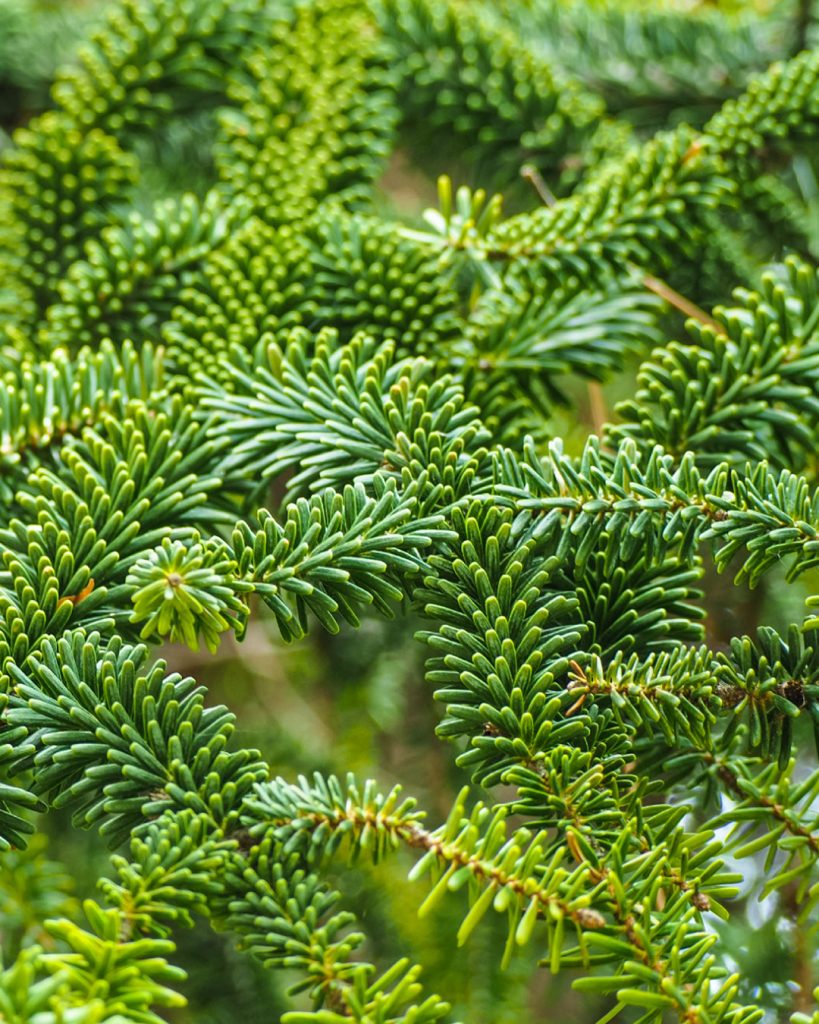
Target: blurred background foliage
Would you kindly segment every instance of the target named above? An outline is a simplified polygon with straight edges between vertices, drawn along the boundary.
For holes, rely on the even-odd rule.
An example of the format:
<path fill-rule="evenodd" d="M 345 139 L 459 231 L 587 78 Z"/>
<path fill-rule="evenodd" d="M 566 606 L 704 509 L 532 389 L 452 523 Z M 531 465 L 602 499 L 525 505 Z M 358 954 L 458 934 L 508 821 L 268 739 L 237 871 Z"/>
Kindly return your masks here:
<path fill-rule="evenodd" d="M 275 771 L 290 778 L 316 770 L 376 777 L 384 789 L 400 781 L 435 820 L 444 817 L 466 777 L 433 731 L 440 714 L 423 679 L 423 650 L 406 624 L 372 620 L 334 636 L 318 631 L 302 642 L 283 647 L 262 608 L 258 610 L 243 644 L 224 642 L 215 658 L 170 645 L 162 652 L 174 670 L 193 673 L 209 690 L 212 702 L 225 702 L 238 716 L 236 744 L 259 748 Z M 659 127 L 685 121 L 699 126 L 767 64 L 819 41 L 807 0 L 680 0 L 664 3 L 646 0 L 494 0 L 494 16 L 525 33 L 536 53 L 570 71 L 601 98 L 611 119 L 600 129 L 595 160 L 619 139 L 650 135 Z M 333 880 L 359 915 L 380 960 L 389 961 L 409 950 L 428 967 L 428 988 L 448 994 L 455 1018 L 475 1024 L 594 1020 L 600 1008 L 572 993 L 568 971 L 557 978 L 535 968 L 536 956 L 527 949 L 503 972 L 496 953 L 504 926 L 501 918 L 487 917 L 467 947 L 453 952 L 459 907 L 449 902 L 422 919 L 415 912 L 422 888 L 406 881 L 410 858 L 397 856 L 375 869 L 340 870 Z M 7 963 L 27 944 L 54 942 L 37 927 L 45 917 L 74 913 L 78 899 L 94 894 L 97 879 L 108 871 L 108 853 L 98 836 L 73 830 L 67 817 L 56 811 L 36 823 L 39 834 L 26 852 L 5 855 L 0 866 L 0 950 Z M 106 0 L 0 0 L 0 151 L 9 144 L 9 132 L 49 106 L 49 89 L 56 67 L 68 60 Z M 282 995 L 290 980 L 235 952 L 233 939 L 200 922 L 190 933 L 180 933 L 177 963 L 188 971 L 187 1008 L 168 1013 L 175 1024 L 259 1024 L 272 1021 L 293 1004 Z M 789 981 L 807 968 L 788 949 L 789 920 L 775 897 L 758 902 L 759 885 L 751 886 L 747 916 L 738 912 L 722 927 L 743 983 L 742 1000 L 771 1006 L 767 1021 L 787 1021 L 795 1007 Z M 211 175 L 210 139 L 213 113 L 208 111 L 170 124 L 140 141 L 145 209 L 163 195 L 205 191 Z M 816 593 L 819 576 L 805 575 L 797 586 L 780 587 L 770 579 L 756 591 L 742 591 L 712 572 L 705 581 L 709 642 L 717 648 L 732 635 L 752 632 L 760 621 L 782 628 L 799 618 L 806 593 Z M 412 222 L 436 200 L 435 175 L 446 170 L 457 182 L 482 183 L 480 173 L 452 151 L 425 146 L 418 126 L 411 123 L 379 187 L 381 208 Z M 570 404 L 555 411 L 547 429 L 576 451 L 619 400 L 633 393 L 637 356 L 629 370 L 604 387 L 577 381 L 568 388 Z M 819 191 L 815 156 L 800 157 L 787 184 L 803 209 L 802 226 L 812 256 L 819 256 Z M 737 279 L 728 274 L 673 283 L 704 304 L 728 299 Z M 508 211 L 540 201 L 523 181 L 507 190 Z M 581 169 L 566 165 L 554 185 L 557 193 L 570 191 Z M 682 318 L 671 312 L 665 325 L 669 338 L 680 334 Z M 61 862 L 84 865 L 84 873 L 69 878 Z"/>

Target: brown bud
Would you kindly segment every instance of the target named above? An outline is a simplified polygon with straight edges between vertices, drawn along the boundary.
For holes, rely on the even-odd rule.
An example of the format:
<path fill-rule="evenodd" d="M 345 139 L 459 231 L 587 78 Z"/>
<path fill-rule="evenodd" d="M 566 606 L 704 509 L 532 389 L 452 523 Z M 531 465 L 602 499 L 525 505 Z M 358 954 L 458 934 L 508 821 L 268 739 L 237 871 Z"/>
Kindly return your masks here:
<path fill-rule="evenodd" d="M 92 577 L 87 584 L 76 594 L 70 595 L 66 595 L 60 599 L 60 603 L 67 601 L 71 602 L 75 606 L 78 604 L 94 590 L 95 586 L 95 582 Z"/>
<path fill-rule="evenodd" d="M 581 908 L 576 913 L 576 920 L 579 925 L 585 929 L 593 930 L 605 928 L 606 924 L 605 918 L 597 911 L 589 908 Z"/>

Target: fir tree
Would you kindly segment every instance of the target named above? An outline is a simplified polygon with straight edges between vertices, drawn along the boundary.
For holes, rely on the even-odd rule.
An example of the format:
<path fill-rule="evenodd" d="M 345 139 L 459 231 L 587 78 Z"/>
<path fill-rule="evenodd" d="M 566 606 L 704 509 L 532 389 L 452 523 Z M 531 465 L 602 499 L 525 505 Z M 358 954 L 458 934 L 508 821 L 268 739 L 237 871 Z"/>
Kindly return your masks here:
<path fill-rule="evenodd" d="M 96 13 L 66 7 L 64 41 L 86 34 L 44 95 L 50 62 L 28 65 L 0 39 L 0 81 L 14 84 L 0 178 L 0 844 L 3 860 L 0 1020 L 16 1023 L 155 1021 L 185 1001 L 186 974 L 175 962 L 180 928 L 208 918 L 265 967 L 286 969 L 295 1001 L 285 1024 L 421 1024 L 454 1019 L 447 992 L 427 989 L 415 954 L 385 962 L 335 885 L 343 866 L 409 855 L 421 915 L 448 901 L 460 917 L 447 942 L 468 944 L 483 918 L 499 919 L 487 958 L 511 970 L 528 948 L 549 972 L 569 976 L 589 1020 L 753 1024 L 777 1010 L 736 971 L 719 926 L 743 914 L 752 863 L 791 929 L 793 1024 L 818 1024 L 810 993 L 819 888 L 819 604 L 815 570 L 819 563 L 819 285 L 816 187 L 819 57 L 809 4 L 725 13 L 523 0 L 116 0 Z M 215 652 L 264 616 L 286 642 L 360 626 L 373 615 L 393 619 L 427 649 L 426 678 L 442 708 L 438 727 L 467 783 L 440 823 L 397 787 L 349 774 L 278 775 L 259 752 L 236 742 L 234 715 L 156 654 L 166 639 Z M 62 808 L 112 847 L 110 871 L 80 910 L 36 833 L 47 810 Z M 718 573 L 730 570 L 737 588 L 790 584 L 792 618 L 721 642 L 707 612 Z M 443 177 L 423 221 L 391 214 L 377 184 L 399 144 Z M 585 387 L 636 373 L 637 386 L 582 439 L 577 405 Z M 0 19 L 42 57 L 49 21 L 37 3 L 6 0 Z"/>

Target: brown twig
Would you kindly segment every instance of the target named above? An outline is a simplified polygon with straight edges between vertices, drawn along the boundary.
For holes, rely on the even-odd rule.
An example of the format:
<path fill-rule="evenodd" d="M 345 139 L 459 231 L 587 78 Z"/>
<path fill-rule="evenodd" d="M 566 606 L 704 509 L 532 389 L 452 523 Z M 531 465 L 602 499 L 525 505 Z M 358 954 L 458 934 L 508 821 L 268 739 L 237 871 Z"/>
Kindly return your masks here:
<path fill-rule="evenodd" d="M 687 316 L 715 329 L 720 334 L 724 333 L 723 327 L 706 312 L 661 280 L 647 274 L 642 277 L 642 282 L 646 288 L 683 313 Z"/>
<path fill-rule="evenodd" d="M 531 184 L 539 197 L 545 206 L 550 207 L 556 205 L 557 199 L 536 167 L 531 164 L 526 164 L 521 167 L 520 173 L 522 178 Z"/>
<path fill-rule="evenodd" d="M 788 815 L 785 807 L 761 793 L 755 795 L 747 792 L 741 785 L 740 777 L 726 763 L 719 761 L 711 752 L 706 752 L 704 758 L 706 762 L 717 766 L 717 775 L 726 788 L 742 800 L 753 799 L 757 804 L 770 812 L 772 817 L 783 824 L 786 831 L 793 835 L 805 839 L 807 845 L 814 854 L 819 854 L 819 836 Z"/>
<path fill-rule="evenodd" d="M 783 903 L 794 929 L 794 947 L 793 954 L 794 960 L 793 979 L 796 983 L 797 987 L 794 993 L 793 1011 L 809 1015 L 813 1009 L 813 999 L 812 995 L 814 986 L 813 971 L 813 952 L 810 931 L 807 927 L 801 926 L 798 920 L 801 908 L 798 900 L 799 880 L 794 880 L 785 891 Z"/>
<path fill-rule="evenodd" d="M 587 387 L 587 391 L 589 403 L 589 410 L 593 428 L 595 433 L 599 436 L 603 434 L 603 429 L 608 419 L 606 404 L 601 385 L 596 381 L 589 381 Z"/>

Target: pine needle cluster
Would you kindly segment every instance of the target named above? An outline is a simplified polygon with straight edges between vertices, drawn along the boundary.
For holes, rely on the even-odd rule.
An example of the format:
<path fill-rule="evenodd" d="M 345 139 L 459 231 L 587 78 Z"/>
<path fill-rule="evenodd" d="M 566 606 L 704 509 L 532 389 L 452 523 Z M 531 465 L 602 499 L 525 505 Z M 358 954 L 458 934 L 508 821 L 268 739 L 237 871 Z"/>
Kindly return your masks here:
<path fill-rule="evenodd" d="M 0 1019 L 11 1024 L 150 1024 L 184 1002 L 185 974 L 174 962 L 178 929 L 206 917 L 263 965 L 286 970 L 295 1000 L 284 1024 L 420 1024 L 454 1019 L 447 993 L 429 991 L 413 956 L 385 963 L 333 883 L 341 864 L 410 856 L 421 915 L 448 901 L 460 914 L 451 942 L 464 945 L 487 916 L 503 922 L 493 957 L 505 966 L 532 948 L 546 971 L 568 975 L 590 1019 L 691 1024 L 757 1024 L 772 1008 L 745 987 L 719 929 L 744 911 L 751 864 L 792 930 L 794 1024 L 813 1024 L 810 947 L 819 913 L 819 489 L 818 50 L 808 5 L 704 12 L 574 0 L 116 0 L 92 14 L 66 5 L 65 64 L 24 62 L 11 33 L 41 52 L 48 18 L 32 0 L 0 3 L 0 84 L 12 84 L 0 173 L 0 837 L 3 861 L 34 907 L 0 966 Z M 442 708 L 438 730 L 468 783 L 439 823 L 396 788 L 349 774 L 278 777 L 260 753 L 236 743 L 234 714 L 156 655 L 162 640 L 215 650 L 265 615 L 285 643 L 380 616 L 421 617 L 427 684 Z M 75 905 L 35 834 L 40 813 L 61 807 L 115 851 L 96 898 Z M 742 587 L 791 587 L 796 618 L 718 642 L 710 623 L 708 593 L 724 570 Z M 379 183 L 398 148 L 440 177 L 438 206 L 419 220 L 394 212 Z M 619 374 L 637 385 L 582 438 L 577 403 Z"/>

